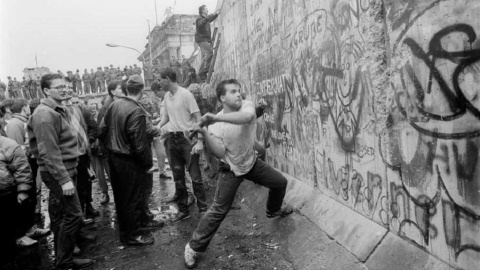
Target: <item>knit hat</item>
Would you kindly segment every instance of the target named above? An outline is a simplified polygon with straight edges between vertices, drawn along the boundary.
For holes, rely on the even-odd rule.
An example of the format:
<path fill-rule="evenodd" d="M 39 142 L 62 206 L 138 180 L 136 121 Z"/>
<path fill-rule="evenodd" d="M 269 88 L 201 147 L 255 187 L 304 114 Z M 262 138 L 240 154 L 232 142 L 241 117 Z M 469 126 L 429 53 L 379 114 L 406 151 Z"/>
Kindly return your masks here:
<path fill-rule="evenodd" d="M 144 86 L 143 80 L 140 75 L 134 75 L 130 76 L 127 82 L 127 87 L 138 86 Z"/>

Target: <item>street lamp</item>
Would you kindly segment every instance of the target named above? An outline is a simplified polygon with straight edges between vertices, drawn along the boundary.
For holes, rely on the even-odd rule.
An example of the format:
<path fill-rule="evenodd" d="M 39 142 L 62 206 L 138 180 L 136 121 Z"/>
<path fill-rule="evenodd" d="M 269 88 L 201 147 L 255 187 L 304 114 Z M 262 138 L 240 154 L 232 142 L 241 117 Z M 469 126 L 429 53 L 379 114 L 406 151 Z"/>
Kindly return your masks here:
<path fill-rule="evenodd" d="M 142 53 L 138 50 L 134 48 L 129 47 L 121 45 L 109 43 L 106 43 L 106 46 L 111 47 L 121 47 L 133 50 L 139 53 L 143 60 L 144 63 L 145 61 L 145 59 Z"/>

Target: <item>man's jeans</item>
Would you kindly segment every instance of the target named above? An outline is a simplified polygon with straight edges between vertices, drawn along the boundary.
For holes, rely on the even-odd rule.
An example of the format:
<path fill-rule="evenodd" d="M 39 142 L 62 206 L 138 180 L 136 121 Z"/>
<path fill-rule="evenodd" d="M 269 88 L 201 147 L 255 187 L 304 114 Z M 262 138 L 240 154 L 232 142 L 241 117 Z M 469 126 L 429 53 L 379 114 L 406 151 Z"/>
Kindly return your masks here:
<path fill-rule="evenodd" d="M 204 252 L 218 229 L 221 223 L 228 213 L 234 200 L 235 194 L 244 178 L 262 186 L 269 188 L 269 193 L 267 201 L 267 211 L 274 212 L 280 210 L 285 195 L 287 184 L 286 178 L 279 172 L 261 160 L 257 158 L 253 168 L 246 174 L 237 178 L 226 163 L 220 163 L 218 181 L 213 204 L 199 222 L 190 242 L 190 247 L 197 252 Z"/>
<path fill-rule="evenodd" d="M 105 176 L 106 172 L 109 179 L 110 180 L 111 179 L 110 174 L 110 168 L 108 162 L 108 158 L 102 155 L 92 155 L 92 166 L 95 172 L 95 174 L 98 180 L 98 185 L 103 193 L 108 194 L 108 185 Z"/>
<path fill-rule="evenodd" d="M 172 170 L 175 183 L 176 193 L 178 197 L 177 205 L 178 203 L 179 212 L 185 213 L 189 213 L 188 202 L 188 197 L 185 178 L 185 168 L 187 168 L 192 180 L 193 191 L 197 199 L 197 205 L 200 211 L 205 211 L 207 208 L 205 191 L 199 165 L 199 154 L 191 154 L 193 146 L 187 140 L 181 132 L 169 133 L 167 140 L 168 148 L 170 152 L 170 165 Z"/>
<path fill-rule="evenodd" d="M 47 171 L 40 171 L 42 180 L 49 190 L 49 204 L 48 209 L 51 222 L 51 228 L 54 234 L 54 243 L 57 269 L 62 269 L 72 267 L 72 256 L 78 233 L 82 223 L 82 213 L 77 191 L 71 196 L 64 196 L 62 188 L 56 179 Z M 69 175 L 75 184 L 77 174 L 75 169 L 69 171 Z"/>
<path fill-rule="evenodd" d="M 160 174 L 164 174 L 166 173 L 165 166 L 166 151 L 164 145 L 164 141 L 159 137 L 155 137 L 152 143 L 152 148 L 157 158 L 157 160 L 158 170 Z"/>
<path fill-rule="evenodd" d="M 200 48 L 202 55 L 202 60 L 200 68 L 198 74 L 203 80 L 207 77 L 213 55 L 213 49 L 211 44 L 205 41 L 206 42 L 201 42 L 197 43 Z"/>

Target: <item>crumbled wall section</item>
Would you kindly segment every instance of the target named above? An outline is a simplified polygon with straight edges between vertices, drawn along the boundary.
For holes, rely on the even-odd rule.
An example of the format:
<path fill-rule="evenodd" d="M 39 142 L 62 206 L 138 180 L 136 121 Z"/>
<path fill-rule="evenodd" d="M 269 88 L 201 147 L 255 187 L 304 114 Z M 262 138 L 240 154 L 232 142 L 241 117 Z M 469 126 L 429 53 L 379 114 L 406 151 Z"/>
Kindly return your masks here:
<path fill-rule="evenodd" d="M 478 98 L 480 87 L 480 43 L 476 37 L 480 27 L 480 2 L 471 0 L 402 0 L 241 0 L 222 0 L 222 13 L 215 23 L 222 37 L 211 85 L 205 93 L 213 98 L 215 83 L 227 78 L 237 78 L 250 100 L 265 99 L 271 106 L 259 122 L 257 136 L 261 143 L 270 145 L 266 160 L 281 171 L 294 177 L 296 181 L 328 196 L 453 266 L 473 270 L 480 260 L 480 184 L 479 170 L 480 102 Z"/>

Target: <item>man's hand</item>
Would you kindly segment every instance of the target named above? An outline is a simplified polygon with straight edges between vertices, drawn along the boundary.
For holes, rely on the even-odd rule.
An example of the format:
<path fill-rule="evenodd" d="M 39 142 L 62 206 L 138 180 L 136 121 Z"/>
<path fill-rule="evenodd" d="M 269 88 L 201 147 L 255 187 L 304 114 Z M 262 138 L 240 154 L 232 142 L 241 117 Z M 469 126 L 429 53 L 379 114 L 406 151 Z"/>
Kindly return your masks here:
<path fill-rule="evenodd" d="M 201 117 L 199 123 L 201 127 L 206 127 L 210 125 L 211 124 L 215 123 L 215 119 L 216 115 L 211 113 L 207 113 Z"/>
<path fill-rule="evenodd" d="M 198 140 L 198 142 L 194 145 L 192 149 L 191 154 L 200 154 L 203 150 L 203 140 Z"/>
<path fill-rule="evenodd" d="M 152 124 L 154 125 L 158 125 L 160 123 L 161 119 L 162 118 L 156 118 L 152 119 Z"/>
<path fill-rule="evenodd" d="M 263 108 L 263 109 L 269 106 L 268 105 L 268 104 L 263 97 L 262 99 L 261 97 L 260 101 L 259 101 L 257 106 Z"/>
<path fill-rule="evenodd" d="M 63 195 L 68 196 L 70 196 L 74 194 L 75 192 L 75 187 L 72 181 L 68 181 L 61 186 L 63 191 Z"/>
<path fill-rule="evenodd" d="M 20 204 L 22 204 L 24 200 L 25 201 L 28 197 L 28 194 L 24 193 L 25 192 L 20 192 L 19 194 L 18 192 L 17 198 L 17 202 Z"/>

